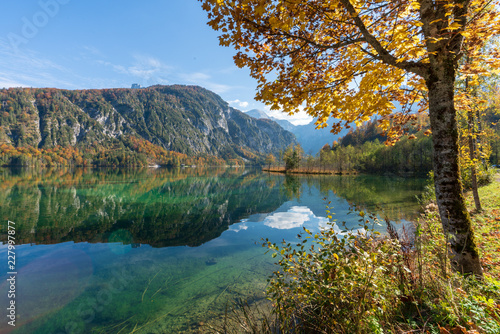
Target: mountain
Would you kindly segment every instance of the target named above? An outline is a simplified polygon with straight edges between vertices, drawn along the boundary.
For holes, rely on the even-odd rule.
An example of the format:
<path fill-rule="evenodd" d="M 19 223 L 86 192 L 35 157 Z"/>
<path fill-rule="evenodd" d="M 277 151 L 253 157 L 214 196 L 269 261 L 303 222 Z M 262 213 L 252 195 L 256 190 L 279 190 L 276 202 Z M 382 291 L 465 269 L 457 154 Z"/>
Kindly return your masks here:
<path fill-rule="evenodd" d="M 250 116 L 256 119 L 266 119 L 271 120 L 277 123 L 285 130 L 291 132 L 297 127 L 290 122 L 289 121 L 268 116 L 264 111 L 256 109 L 253 109 L 246 112 L 245 111 L 246 115 Z"/>
<path fill-rule="evenodd" d="M 257 119 L 270 119 L 270 117 L 264 112 L 260 110 L 256 109 L 252 109 L 252 110 L 246 112 L 247 115 Z"/>
<path fill-rule="evenodd" d="M 330 132 L 330 128 L 328 127 L 321 129 L 316 129 L 314 122 L 304 125 L 295 125 L 288 121 L 274 118 L 269 116 L 263 111 L 255 109 L 253 109 L 245 113 L 250 116 L 259 119 L 268 119 L 277 123 L 285 130 L 293 133 L 304 150 L 305 153 L 311 154 L 315 154 L 326 144 L 331 144 L 338 139 L 348 133 L 348 131 L 344 129 L 339 134 L 335 135 Z"/>
<path fill-rule="evenodd" d="M 50 88 L 37 89 L 31 88 L 13 88 L 0 90 L 0 144 L 7 144 L 16 147 L 32 147 L 40 149 L 51 149 L 59 147 L 72 147 L 82 150 L 94 149 L 95 153 L 120 149 L 139 152 L 138 146 L 145 142 L 155 149 L 177 152 L 190 156 L 213 156 L 225 159 L 239 159 L 256 162 L 269 153 L 276 153 L 297 140 L 293 134 L 284 130 L 276 123 L 268 119 L 254 119 L 231 107 L 219 95 L 198 86 L 183 86 L 179 85 L 167 86 L 159 85 L 141 89 L 62 90 Z"/>

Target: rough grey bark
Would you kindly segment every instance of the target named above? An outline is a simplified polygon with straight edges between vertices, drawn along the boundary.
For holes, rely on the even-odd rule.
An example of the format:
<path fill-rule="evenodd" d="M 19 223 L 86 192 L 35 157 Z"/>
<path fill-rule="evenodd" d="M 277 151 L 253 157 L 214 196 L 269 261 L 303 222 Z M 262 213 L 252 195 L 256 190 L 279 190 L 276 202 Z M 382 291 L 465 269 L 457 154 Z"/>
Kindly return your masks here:
<path fill-rule="evenodd" d="M 460 179 L 458 155 L 459 150 L 458 143 L 458 132 L 455 107 L 454 106 L 454 90 L 455 72 L 454 65 L 443 61 L 442 66 L 435 68 L 426 79 L 429 93 L 429 114 L 433 136 L 434 158 L 433 156 L 436 197 L 444 232 L 450 236 L 450 249 L 452 256 L 451 262 L 454 270 L 466 274 L 474 274 L 479 277 L 483 276 L 477 248 L 475 244 L 471 222 L 462 192 L 462 185 Z"/>

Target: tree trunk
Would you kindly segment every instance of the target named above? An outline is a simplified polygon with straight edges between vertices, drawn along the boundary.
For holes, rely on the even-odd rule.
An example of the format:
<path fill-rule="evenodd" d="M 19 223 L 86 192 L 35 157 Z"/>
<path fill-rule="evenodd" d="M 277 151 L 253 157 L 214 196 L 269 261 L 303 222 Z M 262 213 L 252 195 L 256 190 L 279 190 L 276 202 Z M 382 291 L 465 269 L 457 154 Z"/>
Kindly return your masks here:
<path fill-rule="evenodd" d="M 481 159 L 482 163 L 486 170 L 488 170 L 488 164 L 482 153 L 483 153 L 483 147 L 481 137 L 483 134 L 482 124 L 481 119 L 481 112 L 478 107 L 476 110 L 476 120 L 478 128 L 477 131 L 478 135 L 476 139 L 477 147 L 478 145 L 478 150 L 481 154 Z"/>
<path fill-rule="evenodd" d="M 477 174 L 475 162 L 475 158 L 476 148 L 475 141 L 478 137 L 474 138 L 475 130 L 474 117 L 474 113 L 472 110 L 468 110 L 467 113 L 468 137 L 469 153 L 469 157 L 471 165 L 471 188 L 473 195 L 475 206 L 477 212 L 482 211 L 478 191 Z M 469 94 L 469 80 L 468 76 L 465 80 L 465 90 L 466 94 Z M 469 58 L 467 58 L 467 63 L 469 63 Z"/>
<path fill-rule="evenodd" d="M 449 235 L 452 267 L 456 271 L 466 274 L 473 274 L 482 278 L 482 270 L 472 228 L 470 219 L 462 192 L 462 185 L 459 177 L 458 134 L 456 115 L 454 104 L 454 84 L 455 72 L 452 64 L 446 65 L 444 61 L 440 65 L 435 67 L 433 73 L 426 78 L 429 95 L 429 114 L 431 125 L 434 151 L 433 156 L 436 198 L 444 232 Z"/>
<path fill-rule="evenodd" d="M 474 136 L 474 115 L 473 111 L 468 111 L 468 129 L 469 153 L 469 157 L 471 161 L 471 185 L 476 211 L 478 212 L 482 211 L 482 209 L 478 192 L 477 174 L 475 162 L 475 156 L 476 148 Z"/>

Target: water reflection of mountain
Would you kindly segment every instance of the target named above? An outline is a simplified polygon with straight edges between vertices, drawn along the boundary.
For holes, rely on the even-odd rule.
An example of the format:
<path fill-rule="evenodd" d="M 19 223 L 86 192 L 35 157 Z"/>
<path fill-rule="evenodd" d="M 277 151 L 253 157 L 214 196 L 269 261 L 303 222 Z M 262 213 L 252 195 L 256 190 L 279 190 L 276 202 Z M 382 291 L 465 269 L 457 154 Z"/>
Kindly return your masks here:
<path fill-rule="evenodd" d="M 16 244 L 52 244 L 70 241 L 79 242 L 120 242 L 133 245 L 148 244 L 154 247 L 178 246 L 183 245 L 196 246 L 217 237 L 232 224 L 254 213 L 275 211 L 287 198 L 279 189 L 278 176 L 270 176 L 246 170 L 229 169 L 141 170 L 108 170 L 42 171 L 1 169 L 0 174 L 0 216 L 3 222 L 10 220 L 16 222 Z M 4 243 L 7 237 L 4 233 L 0 238 Z"/>

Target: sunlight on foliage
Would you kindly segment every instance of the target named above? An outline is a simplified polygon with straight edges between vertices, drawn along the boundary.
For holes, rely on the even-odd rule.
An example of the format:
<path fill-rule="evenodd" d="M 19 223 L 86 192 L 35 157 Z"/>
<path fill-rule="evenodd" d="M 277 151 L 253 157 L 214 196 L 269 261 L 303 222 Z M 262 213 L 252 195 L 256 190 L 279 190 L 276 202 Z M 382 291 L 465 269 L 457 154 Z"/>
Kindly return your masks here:
<path fill-rule="evenodd" d="M 265 241 L 264 246 L 270 248 L 273 257 L 278 257 L 279 270 L 275 271 L 270 281 L 268 295 L 273 303 L 277 325 L 283 333 L 400 333 L 411 331 L 422 333 L 446 333 L 463 327 L 465 334 L 469 330 L 475 330 L 479 333 L 500 333 L 499 308 L 500 297 L 499 282 L 489 277 L 483 282 L 476 281 L 474 277 L 465 278 L 451 271 L 447 248 L 447 240 L 441 231 L 436 204 L 429 204 L 426 208 L 423 219 L 412 233 L 405 227 L 398 230 L 387 220 L 388 236 L 381 236 L 373 230 L 374 225 L 382 223 L 375 217 L 359 211 L 360 228 L 336 233 L 333 228 L 324 229 L 315 234 L 305 228 L 295 243 L 283 241 L 280 245 Z"/>

